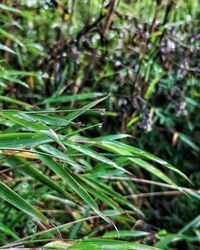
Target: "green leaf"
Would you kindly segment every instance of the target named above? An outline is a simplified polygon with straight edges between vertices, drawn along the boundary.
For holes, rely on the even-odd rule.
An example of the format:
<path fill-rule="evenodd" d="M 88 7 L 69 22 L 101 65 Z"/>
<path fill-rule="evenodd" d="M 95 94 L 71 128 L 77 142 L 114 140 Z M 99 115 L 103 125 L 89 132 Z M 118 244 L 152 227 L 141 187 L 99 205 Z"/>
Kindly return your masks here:
<path fill-rule="evenodd" d="M 2 44 L 0 44 L 0 50 L 2 50 L 10 53 L 15 54 L 15 51 L 14 51 L 8 47 Z"/>
<path fill-rule="evenodd" d="M 50 116 L 45 114 L 46 115 L 38 114 L 32 114 L 27 112 L 26 115 L 26 116 L 30 118 L 28 119 L 33 119 L 33 120 L 41 122 L 51 126 L 62 127 L 60 126 L 65 126 L 69 124 L 69 121 L 66 119 Z"/>
<path fill-rule="evenodd" d="M 6 72 L 1 73 L 3 72 L 0 72 L 0 78 L 1 78 L 7 81 L 12 83 L 16 83 L 20 85 L 24 86 L 24 87 L 29 89 L 29 85 L 23 81 L 20 80 L 15 78 L 15 77 L 10 76 L 6 74 L 4 73 Z"/>
<path fill-rule="evenodd" d="M 90 142 L 106 141 L 110 141 L 122 139 L 129 137 L 131 137 L 131 135 L 125 134 L 116 134 L 112 135 L 102 136 L 91 138 L 90 138 L 78 135 L 76 136 L 70 137 L 69 140 L 76 141 L 82 140 Z"/>
<path fill-rule="evenodd" d="M 95 101 L 91 102 L 83 107 L 78 111 L 76 111 L 70 114 L 65 117 L 70 122 L 72 121 L 81 115 L 89 109 L 93 108 L 95 106 L 106 99 L 107 98 L 109 97 L 107 96 L 104 97 Z"/>
<path fill-rule="evenodd" d="M 12 168 L 14 168 L 18 166 L 24 166 L 19 168 L 19 171 L 21 171 L 34 178 L 42 183 L 43 183 L 59 193 L 64 197 L 70 200 L 74 201 L 74 197 L 57 184 L 56 182 L 51 180 L 50 178 L 45 175 L 34 166 L 27 161 L 18 157 L 12 156 L 14 157 L 10 157 L 7 161 L 8 162 L 12 165 Z"/>
<path fill-rule="evenodd" d="M 155 245 L 155 247 L 158 247 L 162 249 L 166 249 L 167 246 L 175 239 L 177 235 L 173 234 L 167 234 L 167 235 L 161 238 Z"/>
<path fill-rule="evenodd" d="M 114 231 L 110 231 L 105 233 L 102 237 L 105 238 L 125 238 L 129 237 L 132 238 L 143 237 L 149 235 L 150 233 L 142 231 L 134 230 L 119 230 L 118 232 Z"/>
<path fill-rule="evenodd" d="M 86 250 L 90 249 L 95 250 L 135 250 L 158 250 L 158 248 L 153 247 L 142 244 L 136 243 L 127 242 L 123 241 L 116 240 L 98 239 L 94 239 L 90 240 L 85 240 L 74 245 L 66 249 L 73 250 Z"/>
<path fill-rule="evenodd" d="M 198 152 L 200 151 L 200 148 L 187 136 L 181 133 L 179 133 L 179 136 L 181 140 L 194 150 Z"/>
<path fill-rule="evenodd" d="M 7 38 L 15 42 L 21 46 L 22 47 L 24 47 L 24 44 L 18 40 L 15 36 L 10 33 L 9 33 L 4 30 L 0 28 L 0 36 L 6 37 Z"/>
<path fill-rule="evenodd" d="M 63 178 L 63 179 L 88 205 L 100 216 L 106 221 L 109 223 L 112 223 L 99 209 L 96 203 L 92 197 L 88 194 L 86 190 L 83 189 L 81 185 L 77 182 L 69 172 L 70 171 L 66 170 L 63 166 L 61 166 L 50 158 L 50 157 L 42 155 L 39 156 L 43 163 L 47 166 L 54 172 L 58 175 Z"/>
<path fill-rule="evenodd" d="M 94 187 L 99 189 L 102 193 L 103 192 L 112 197 L 114 197 L 114 198 L 117 202 L 127 206 L 137 213 L 139 215 L 143 217 L 144 217 L 144 214 L 131 202 L 125 198 L 125 197 L 108 186 L 100 182 L 100 180 L 95 180 L 92 178 L 88 177 L 84 177 L 84 179 L 86 179 L 90 184 L 91 182 Z"/>
<path fill-rule="evenodd" d="M 0 224 L 0 231 L 5 235 L 11 236 L 12 238 L 16 240 L 21 239 L 15 234 L 17 233 L 15 233 L 9 228 L 5 225 L 1 223 Z"/>
<path fill-rule="evenodd" d="M 38 133 L 34 133 L 26 132 L 28 133 L 23 133 L 19 132 L 21 133 L 16 133 L 0 134 L 0 149 L 16 149 L 24 147 L 30 147 L 46 143 L 53 141 L 45 135 Z"/>
<path fill-rule="evenodd" d="M 9 203 L 21 210 L 25 213 L 40 220 L 45 223 L 48 223 L 48 219 L 39 211 L 31 205 L 20 196 L 12 190 L 2 182 L 0 180 L 0 197 L 5 200 Z"/>
<path fill-rule="evenodd" d="M 102 156 L 98 153 L 91 149 L 87 147 L 76 143 L 77 144 L 75 144 L 64 142 L 65 145 L 78 151 L 81 152 L 86 155 L 90 156 L 90 157 L 95 159 L 99 161 L 109 165 L 122 171 L 122 172 L 126 172 L 126 173 L 130 174 L 129 172 L 116 164 L 116 163 L 109 159 L 103 156 Z"/>
<path fill-rule="evenodd" d="M 162 74 L 159 75 L 158 73 L 152 81 L 151 81 L 145 94 L 145 99 L 148 100 L 151 96 L 155 89 L 156 85 L 160 80 L 163 76 L 163 72 Z"/>
<path fill-rule="evenodd" d="M 67 163 L 73 167 L 74 168 L 82 169 L 82 166 L 78 163 L 73 160 L 68 154 L 64 153 L 53 146 L 52 145 L 44 144 L 46 145 L 42 145 L 38 147 L 38 148 L 44 152 L 49 154 L 53 156 L 52 157 L 56 158 L 62 161 Z"/>
<path fill-rule="evenodd" d="M 176 184 L 168 177 L 162 172 L 158 169 L 153 166 L 149 163 L 133 155 L 131 156 L 133 157 L 128 157 L 129 160 L 133 162 L 137 165 L 143 168 L 147 171 L 151 172 L 151 173 L 164 181 L 169 184 L 172 185 L 176 186 Z M 107 149 L 117 153 L 120 155 L 130 155 L 130 152 L 124 149 L 124 147 L 120 147 L 117 143 L 118 142 L 99 142 L 97 143 Z"/>
<path fill-rule="evenodd" d="M 80 230 L 83 225 L 84 225 L 83 221 L 78 222 L 80 223 L 75 224 L 73 228 L 71 229 L 69 237 L 70 240 L 74 239 Z M 90 210 L 89 206 L 84 212 L 82 218 L 86 218 L 87 217 Z"/>
<path fill-rule="evenodd" d="M 46 135 L 50 138 L 54 140 L 56 142 L 66 151 L 66 149 L 62 142 L 60 140 L 59 136 L 50 128 L 44 123 L 37 120 L 27 114 L 23 112 L 12 110 L 8 110 L 10 111 L 2 111 L 2 116 L 13 122 L 17 124 L 19 124 L 33 131 L 42 133 L 42 134 Z"/>
<path fill-rule="evenodd" d="M 167 162 L 154 155 L 153 155 L 150 153 L 135 147 L 119 142 L 115 142 L 115 145 L 119 146 L 119 147 L 128 151 L 136 155 L 140 156 L 144 158 L 152 161 L 158 163 L 164 167 L 169 169 L 175 172 L 180 175 L 180 176 L 184 178 L 189 182 L 191 183 L 190 179 L 183 173 L 179 170 Z"/>
<path fill-rule="evenodd" d="M 73 175 L 73 177 L 81 186 L 85 190 L 90 193 L 98 199 L 102 201 L 103 203 L 108 205 L 113 208 L 117 211 L 124 213 L 125 213 L 124 209 L 123 209 L 114 201 L 103 192 L 99 190 L 98 189 L 98 188 L 93 185 L 92 186 L 92 182 L 88 182 L 82 178 L 81 178 L 77 176 Z"/>
<path fill-rule="evenodd" d="M 34 76 L 36 77 L 41 76 L 40 73 L 40 72 L 23 71 L 19 70 L 9 70 L 5 72 L 8 74 L 6 75 L 11 76 L 16 76 L 14 77 L 19 76 L 23 76 L 21 77 L 30 76 Z"/>
<path fill-rule="evenodd" d="M 16 99 L 5 96 L 0 95 L 0 101 L 2 101 L 15 104 L 26 108 L 30 108 L 32 106 L 27 103 L 17 100 Z"/>
<path fill-rule="evenodd" d="M 0 4 L 0 9 L 12 12 L 20 14 L 22 13 L 20 10 L 10 6 L 2 4 Z"/>
<path fill-rule="evenodd" d="M 179 234 L 181 234 L 188 230 L 188 229 L 193 228 L 200 228 L 200 215 L 195 218 L 190 222 L 183 227 L 179 232 Z"/>
<path fill-rule="evenodd" d="M 19 124 L 25 127 L 30 129 L 31 130 L 38 132 L 45 130 L 49 130 L 49 127 L 45 124 L 37 121 L 26 114 L 22 112 L 13 110 L 8 110 L 10 111 L 1 111 L 2 116 L 7 119 L 17 124 Z"/>
<path fill-rule="evenodd" d="M 103 93 L 95 92 L 93 93 L 84 93 L 72 95 L 64 96 L 57 96 L 48 98 L 43 101 L 44 104 L 57 103 L 66 103 L 78 101 L 81 101 L 94 98 L 96 97 L 100 97 L 106 95 Z"/>

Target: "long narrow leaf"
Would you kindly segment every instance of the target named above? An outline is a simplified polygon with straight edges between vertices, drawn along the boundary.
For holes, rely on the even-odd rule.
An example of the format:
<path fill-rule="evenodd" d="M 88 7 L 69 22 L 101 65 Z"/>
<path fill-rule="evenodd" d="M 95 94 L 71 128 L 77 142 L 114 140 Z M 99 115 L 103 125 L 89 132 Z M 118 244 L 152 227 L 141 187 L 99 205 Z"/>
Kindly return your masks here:
<path fill-rule="evenodd" d="M 20 196 L 12 190 L 2 182 L 0 180 L 0 197 L 8 202 L 14 206 L 21 210 L 25 213 L 40 220 L 45 223 L 48 223 L 48 220 L 42 213 L 32 206 Z"/>
<path fill-rule="evenodd" d="M 65 168 L 54 161 L 49 157 L 48 156 L 40 155 L 41 160 L 43 161 L 45 165 L 46 165 L 53 171 L 58 175 L 62 177 L 65 182 L 82 198 L 94 211 L 106 221 L 109 223 L 111 223 L 111 222 L 99 209 L 95 201 L 94 200 L 82 187 Z"/>

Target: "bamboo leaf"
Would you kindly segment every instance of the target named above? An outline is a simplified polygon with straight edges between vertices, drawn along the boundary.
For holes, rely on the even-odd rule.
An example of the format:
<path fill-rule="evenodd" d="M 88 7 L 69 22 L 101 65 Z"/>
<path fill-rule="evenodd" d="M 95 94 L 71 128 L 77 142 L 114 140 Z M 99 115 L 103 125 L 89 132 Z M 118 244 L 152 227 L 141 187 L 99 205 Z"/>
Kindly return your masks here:
<path fill-rule="evenodd" d="M 68 248 L 70 250 L 85 250 L 89 249 L 98 250 L 109 250 L 113 249 L 120 250 L 158 250 L 158 248 L 144 245 L 143 244 L 127 242 L 123 241 L 116 240 L 98 239 L 93 239 L 91 240 L 85 240 L 74 245 Z"/>
<path fill-rule="evenodd" d="M 19 170 L 34 178 L 42 183 L 43 183 L 59 193 L 64 197 L 68 199 L 73 201 L 74 199 L 74 197 L 69 193 L 61 187 L 55 182 L 45 175 L 40 171 L 33 165 L 32 165 L 27 161 L 18 157 L 10 157 L 7 161 L 11 164 L 14 169 L 16 165 L 17 166 L 22 166 L 24 167 L 20 167 Z"/>
<path fill-rule="evenodd" d="M 164 181 L 169 184 L 172 185 L 176 186 L 176 184 L 168 177 L 162 172 L 158 169 L 153 166 L 149 163 L 133 155 L 132 157 L 128 157 L 129 160 L 133 162 L 137 165 L 143 168 L 147 171 L 151 172 L 151 173 Z M 124 147 L 119 147 L 117 143 L 107 142 L 99 142 L 99 146 L 100 145 L 109 150 L 112 152 L 115 152 L 119 154 L 120 155 L 130 155 L 130 152 L 124 149 Z"/>
<path fill-rule="evenodd" d="M 11 53 L 11 54 L 15 54 L 15 51 L 14 51 L 8 47 L 2 44 L 0 44 L 0 50 L 1 50 Z"/>
<path fill-rule="evenodd" d="M 0 149 L 15 149 L 25 147 L 30 147 L 49 142 L 53 141 L 45 135 L 38 133 L 31 133 L 29 132 L 25 133 L 19 132 L 21 133 L 16 133 L 0 134 Z"/>
<path fill-rule="evenodd" d="M 18 240 L 19 238 L 16 233 L 12 231 L 12 230 L 5 225 L 1 223 L 0 224 L 0 231 L 5 235 L 11 236 L 13 239 Z"/>
<path fill-rule="evenodd" d="M 129 237 L 132 238 L 143 237 L 149 235 L 150 233 L 142 231 L 134 230 L 119 230 L 118 232 L 114 231 L 110 231 L 105 233 L 102 237 L 105 238 L 125 238 Z"/>
<path fill-rule="evenodd" d="M 25 213 L 29 215 L 38 219 L 47 224 L 48 223 L 48 219 L 39 211 L 31 205 L 20 196 L 12 190 L 2 182 L 0 180 L 0 197 L 5 200 L 9 203 L 21 210 Z"/>
<path fill-rule="evenodd" d="M 53 171 L 58 175 L 62 177 L 63 179 L 86 203 L 98 214 L 106 221 L 109 223 L 112 223 L 99 209 L 96 203 L 92 197 L 88 194 L 86 190 L 83 189 L 81 185 L 77 182 L 69 172 L 70 171 L 66 170 L 63 166 L 61 166 L 50 158 L 50 157 L 42 155 L 40 155 L 40 158 L 43 162 L 46 165 Z"/>
<path fill-rule="evenodd" d="M 102 98 L 92 102 L 88 104 L 83 107 L 78 111 L 76 111 L 70 114 L 65 117 L 70 122 L 72 121 L 81 115 L 89 109 L 93 108 L 95 106 L 106 99 L 109 96 L 106 96 Z"/>
<path fill-rule="evenodd" d="M 54 131 L 54 130 L 50 128 L 44 123 L 39 121 L 28 115 L 23 112 L 12 110 L 8 110 L 10 111 L 2 111 L 2 116 L 13 122 L 21 125 L 29 129 L 30 130 L 41 133 L 48 136 L 48 137 L 52 139 L 56 142 L 65 150 L 66 150 L 65 146 L 64 145 L 61 141 L 59 137 Z"/>
<path fill-rule="evenodd" d="M 116 163 L 109 159 L 97 153 L 93 150 L 87 147 L 76 143 L 77 144 L 75 144 L 64 142 L 65 145 L 76 150 L 85 154 L 86 155 L 90 156 L 90 157 L 95 159 L 99 161 L 109 165 L 122 171 L 123 172 L 125 172 L 129 174 L 131 173 L 129 172 L 116 164 Z"/>
<path fill-rule="evenodd" d="M 43 101 L 44 104 L 57 103 L 66 103 L 78 101 L 81 101 L 97 97 L 100 97 L 104 95 L 103 93 L 93 92 L 95 93 L 83 93 L 74 95 L 62 96 L 57 96 L 48 98 Z"/>
<path fill-rule="evenodd" d="M 191 183 L 190 179 L 182 172 L 164 160 L 163 160 L 156 156 L 148 152 L 132 146 L 119 142 L 115 142 L 115 144 L 122 148 L 123 148 L 136 155 L 140 156 L 144 158 L 152 161 L 158 163 L 164 167 L 169 169 L 175 172 L 179 175 L 185 179 L 189 182 Z"/>
<path fill-rule="evenodd" d="M 31 108 L 32 106 L 27 103 L 17 100 L 16 99 L 5 96 L 0 95 L 0 101 L 2 101 L 15 104 L 26 108 Z"/>
<path fill-rule="evenodd" d="M 91 178 L 87 177 L 83 178 L 85 179 L 94 186 L 94 187 L 99 189 L 101 193 L 102 192 L 103 192 L 112 197 L 114 197 L 114 199 L 123 205 L 125 205 L 132 209 L 134 211 L 139 215 L 143 217 L 144 217 L 144 215 L 133 203 L 128 201 L 124 196 L 117 192 L 113 190 L 113 189 L 102 183 L 98 180 L 95 180 Z"/>

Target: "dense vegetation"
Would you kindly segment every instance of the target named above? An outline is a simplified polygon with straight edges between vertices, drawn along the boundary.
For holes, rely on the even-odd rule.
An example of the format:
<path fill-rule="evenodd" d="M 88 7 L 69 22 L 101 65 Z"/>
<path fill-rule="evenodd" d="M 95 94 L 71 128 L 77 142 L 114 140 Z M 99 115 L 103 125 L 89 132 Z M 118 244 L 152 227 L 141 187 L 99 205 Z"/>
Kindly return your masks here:
<path fill-rule="evenodd" d="M 198 0 L 145 0 L 141 1 L 121 0 L 19 0 L 15 1 L 3 0 L 0 4 L 0 162 L 0 249 L 24 248 L 28 247 L 36 249 L 113 249 L 120 250 L 187 249 L 196 250 L 200 248 L 200 227 L 199 202 L 200 174 L 198 162 L 200 149 L 200 115 L 199 110 L 200 88 L 200 22 L 200 8 Z"/>

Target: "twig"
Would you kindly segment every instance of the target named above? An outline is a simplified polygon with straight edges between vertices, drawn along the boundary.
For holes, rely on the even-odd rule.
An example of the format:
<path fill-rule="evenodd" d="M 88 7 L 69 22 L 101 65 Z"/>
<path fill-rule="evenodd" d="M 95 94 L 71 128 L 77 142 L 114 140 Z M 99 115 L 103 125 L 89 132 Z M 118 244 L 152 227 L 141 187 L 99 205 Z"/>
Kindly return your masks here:
<path fill-rule="evenodd" d="M 74 221 L 68 223 L 55 227 L 54 227 L 50 229 L 39 232 L 35 234 L 34 235 L 34 238 L 41 235 L 45 233 L 49 233 L 53 231 L 57 230 L 58 233 L 60 231 L 58 230 L 63 230 L 65 228 L 69 226 L 71 226 L 77 223 L 81 222 L 98 218 L 100 218 L 99 214 L 94 216 L 90 216 L 86 218 L 84 218 Z M 22 244 L 22 243 L 26 243 L 27 240 L 31 240 L 31 239 L 33 236 L 33 235 L 30 235 L 16 241 L 8 244 L 4 246 L 0 247 L 1 250 L 5 250 L 7 248 L 16 247 Z M 107 214 L 106 216 L 112 217 L 113 216 L 120 215 L 123 213 L 115 213 L 113 214 Z"/>
<path fill-rule="evenodd" d="M 171 196 L 183 194 L 182 192 L 178 191 L 166 191 L 164 192 L 152 192 L 148 193 L 136 194 L 126 196 L 126 198 L 131 198 L 135 199 L 140 198 L 152 197 L 159 196 Z"/>
<path fill-rule="evenodd" d="M 111 25 L 112 21 L 116 6 L 117 6 L 118 2 L 118 0 L 112 0 L 110 4 L 109 12 L 106 20 L 106 23 L 103 29 L 102 34 L 105 39 L 105 37 Z"/>
<path fill-rule="evenodd" d="M 190 193 L 199 193 L 199 190 L 195 190 L 188 188 L 187 188 L 176 186 L 171 185 L 155 181 L 154 181 L 143 179 L 132 177 L 113 177 L 103 176 L 102 178 L 106 179 L 115 180 L 119 180 L 123 181 L 127 180 L 131 180 L 138 183 L 143 183 L 151 185 L 155 185 L 165 187 L 171 189 L 180 190 Z"/>

